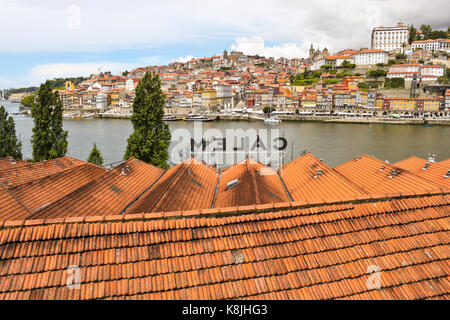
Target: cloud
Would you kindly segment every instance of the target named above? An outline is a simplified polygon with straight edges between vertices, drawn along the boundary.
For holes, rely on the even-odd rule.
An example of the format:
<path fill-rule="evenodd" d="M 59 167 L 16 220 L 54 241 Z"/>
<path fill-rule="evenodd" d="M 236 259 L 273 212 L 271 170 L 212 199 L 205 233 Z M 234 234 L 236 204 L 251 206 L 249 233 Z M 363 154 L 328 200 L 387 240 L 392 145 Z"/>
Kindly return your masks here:
<path fill-rule="evenodd" d="M 280 45 L 276 46 L 266 46 L 263 38 L 258 36 L 248 37 L 243 37 L 237 38 L 231 46 L 231 50 L 243 52 L 244 54 L 255 55 L 278 58 L 282 57 L 292 59 L 292 58 L 307 57 L 309 48 L 307 44 L 299 45 L 295 43 L 284 43 Z"/>
<path fill-rule="evenodd" d="M 177 59 L 177 63 L 178 62 L 184 63 L 193 60 L 191 59 L 195 59 L 195 57 L 191 55 L 189 55 L 185 57 L 180 57 Z"/>
<path fill-rule="evenodd" d="M 189 1 L 175 0 L 162 2 L 158 1 L 129 0 L 125 6 L 120 0 L 73 0 L 70 5 L 62 1 L 47 0 L 33 1 L 22 1 L 0 0 L 0 29 L 9 31 L 2 34 L 2 44 L 0 52 L 39 52 L 46 51 L 77 52 L 163 47 L 167 45 L 206 45 L 212 41 L 231 43 L 235 38 L 259 36 L 272 45 L 274 54 L 284 47 L 283 52 L 302 52 L 307 42 L 323 41 L 337 49 L 352 47 L 368 46 L 370 42 L 370 27 L 375 24 L 392 25 L 400 18 L 407 23 L 413 23 L 417 26 L 426 23 L 435 28 L 447 28 L 448 22 L 449 3 L 445 0 L 435 0 L 425 3 L 421 0 L 341 0 L 337 6 L 335 0 L 321 0 L 309 2 L 294 0 L 230 0 L 223 2 L 204 0 L 193 0 Z M 172 52 L 168 54 L 177 57 L 176 53 Z M 29 26 L 34 26 L 31 33 Z M 295 48 L 295 44 L 303 49 Z M 220 52 L 225 48 L 217 48 Z"/>

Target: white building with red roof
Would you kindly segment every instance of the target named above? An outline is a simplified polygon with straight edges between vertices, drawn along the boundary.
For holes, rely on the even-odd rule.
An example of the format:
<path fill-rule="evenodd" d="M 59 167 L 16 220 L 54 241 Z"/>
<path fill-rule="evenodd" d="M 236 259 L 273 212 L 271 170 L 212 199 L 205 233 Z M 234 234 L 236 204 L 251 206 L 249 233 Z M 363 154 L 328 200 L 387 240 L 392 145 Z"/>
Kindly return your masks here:
<path fill-rule="evenodd" d="M 386 51 L 393 51 L 398 49 L 402 49 L 404 45 L 408 45 L 410 31 L 410 27 L 402 23 L 404 22 L 398 22 L 397 26 L 391 27 L 382 27 L 382 26 L 374 28 L 372 32 L 371 47 L 373 49 L 378 49 Z"/>
<path fill-rule="evenodd" d="M 379 49 L 372 49 L 368 50 L 362 50 L 358 52 L 354 55 L 354 62 L 357 66 L 362 65 L 374 65 L 380 63 L 387 64 L 389 59 L 389 53 L 383 50 Z"/>

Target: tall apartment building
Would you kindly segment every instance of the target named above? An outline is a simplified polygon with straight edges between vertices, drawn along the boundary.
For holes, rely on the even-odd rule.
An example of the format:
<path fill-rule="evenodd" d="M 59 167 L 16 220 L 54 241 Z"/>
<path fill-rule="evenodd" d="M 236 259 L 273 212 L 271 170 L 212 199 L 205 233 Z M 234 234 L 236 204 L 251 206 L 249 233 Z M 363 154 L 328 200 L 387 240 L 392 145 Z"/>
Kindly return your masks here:
<path fill-rule="evenodd" d="M 408 45 L 410 31 L 410 27 L 403 24 L 403 22 L 398 22 L 397 26 L 391 27 L 377 27 L 372 30 L 371 49 L 380 49 L 386 51 L 392 51 L 403 48 L 403 45 Z"/>

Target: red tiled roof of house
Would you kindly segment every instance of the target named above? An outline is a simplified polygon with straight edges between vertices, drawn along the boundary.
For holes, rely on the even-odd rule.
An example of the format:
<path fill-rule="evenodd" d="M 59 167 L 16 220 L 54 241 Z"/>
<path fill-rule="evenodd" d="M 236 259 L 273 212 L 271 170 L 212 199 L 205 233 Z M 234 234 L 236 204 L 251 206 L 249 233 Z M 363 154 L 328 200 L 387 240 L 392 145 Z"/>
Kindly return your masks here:
<path fill-rule="evenodd" d="M 43 178 L 43 177 L 57 173 L 69 168 L 80 165 L 86 162 L 67 156 L 60 158 L 41 162 L 33 163 L 30 162 L 25 164 L 21 162 L 19 166 L 14 166 L 0 171 L 0 182 L 7 187 L 15 186 Z"/>
<path fill-rule="evenodd" d="M 344 163 L 334 168 L 339 173 L 346 178 L 360 189 L 372 196 L 378 197 L 383 195 L 402 194 L 413 194 L 427 192 L 441 192 L 442 187 L 437 184 L 422 178 L 407 171 L 365 154 L 364 155 Z"/>
<path fill-rule="evenodd" d="M 240 206 L 260 204 L 284 202 L 289 200 L 281 181 L 277 173 L 274 169 L 265 166 L 258 162 L 251 159 L 246 160 L 234 166 L 228 168 L 223 171 L 220 180 L 216 199 L 214 205 L 215 208 Z M 228 184 L 237 180 L 237 184 L 230 186 Z"/>
<path fill-rule="evenodd" d="M 114 215 L 120 214 L 134 201 L 141 195 L 160 178 L 164 171 L 137 159 L 132 158 L 96 179 L 84 185 L 80 185 L 76 190 L 60 200 L 36 212 L 35 219 L 48 218 L 70 217 L 91 216 Z"/>
<path fill-rule="evenodd" d="M 319 206 L 300 206 L 295 203 L 288 203 L 276 210 L 270 208 L 255 210 L 222 212 L 218 210 L 211 212 L 215 217 L 191 217 L 188 212 L 179 213 L 172 219 L 166 219 L 164 213 L 158 216 L 141 214 L 87 219 L 39 220 L 13 223 L 0 226 L 0 300 L 19 299 L 84 299 L 187 299 L 194 300 L 217 299 L 407 299 L 448 298 L 450 265 L 449 228 L 450 198 L 449 194 L 398 199 L 382 199 L 368 203 L 326 204 Z M 80 289 L 67 287 L 70 266 L 80 267 Z M 374 280 L 374 271 L 379 277 Z"/>
<path fill-rule="evenodd" d="M 6 158 L 0 159 L 0 171 L 8 169 L 17 168 L 25 165 L 30 164 L 30 162 L 22 160 L 19 160 L 8 157 L 9 158 Z"/>
<path fill-rule="evenodd" d="M 450 176 L 447 177 L 447 173 L 448 173 L 450 169 L 450 165 L 446 166 L 439 163 L 431 162 L 414 156 L 399 162 L 395 163 L 394 166 L 410 171 L 414 174 L 438 184 L 446 188 L 450 188 Z"/>
<path fill-rule="evenodd" d="M 23 217 L 31 215 L 31 212 L 16 198 L 0 183 L 0 222 L 1 224 L 3 219 L 13 218 L 17 216 Z"/>
<path fill-rule="evenodd" d="M 439 164 L 447 167 L 450 169 L 450 157 L 449 159 L 441 161 L 440 163 L 439 161 Z"/>
<path fill-rule="evenodd" d="M 32 213 L 63 198 L 82 186 L 96 179 L 105 173 L 105 169 L 101 167 L 88 163 L 73 167 L 60 172 L 14 187 L 11 187 L 8 191 L 26 207 L 30 212 L 25 212 L 22 216 L 19 212 L 13 216 L 3 214 L 3 212 L 0 212 L 0 220 L 12 220 L 31 219 L 35 217 L 30 213 Z"/>
<path fill-rule="evenodd" d="M 368 198 L 367 194 L 351 183 L 333 169 L 309 153 L 307 153 L 284 166 L 281 172 L 281 177 L 285 184 L 287 189 L 294 201 L 299 201 L 316 202 L 318 201 L 327 202 L 338 199 L 345 200 L 363 198 Z"/>
<path fill-rule="evenodd" d="M 369 49 L 367 50 L 362 50 L 358 52 L 356 52 L 356 54 L 363 53 L 381 53 L 385 52 L 387 53 L 386 51 L 379 49 Z"/>
<path fill-rule="evenodd" d="M 190 159 L 167 171 L 136 203 L 125 212 L 126 214 L 146 212 L 163 212 L 194 210 L 211 208 L 215 194 L 219 177 L 215 169 L 201 162 L 198 162 L 194 159 Z"/>

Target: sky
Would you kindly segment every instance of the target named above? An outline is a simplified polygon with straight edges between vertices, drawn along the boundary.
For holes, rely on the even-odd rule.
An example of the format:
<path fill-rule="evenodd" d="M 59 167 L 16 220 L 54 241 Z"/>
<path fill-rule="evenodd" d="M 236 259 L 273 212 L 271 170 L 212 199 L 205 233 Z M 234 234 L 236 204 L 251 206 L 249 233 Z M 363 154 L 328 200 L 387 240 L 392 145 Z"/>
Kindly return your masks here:
<path fill-rule="evenodd" d="M 450 23 L 450 5 L 448 0 L 342 0 L 338 1 L 330 0 L 303 1 L 297 0 L 232 0 L 222 1 L 200 0 L 172 0 L 168 1 L 140 0 L 71 0 L 0 0 L 0 88 L 35 86 L 48 79 L 57 77 L 86 76 L 99 71 L 119 72 L 141 66 L 166 64 L 173 61 L 185 61 L 194 57 L 199 58 L 220 54 L 225 50 L 235 50 L 250 54 L 278 57 L 307 57 L 311 44 L 322 49 L 326 46 L 331 53 L 347 48 L 357 49 L 370 46 L 371 29 L 376 26 L 393 26 L 400 20 L 413 25 L 429 24 L 435 29 L 446 29 Z"/>

